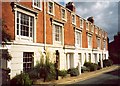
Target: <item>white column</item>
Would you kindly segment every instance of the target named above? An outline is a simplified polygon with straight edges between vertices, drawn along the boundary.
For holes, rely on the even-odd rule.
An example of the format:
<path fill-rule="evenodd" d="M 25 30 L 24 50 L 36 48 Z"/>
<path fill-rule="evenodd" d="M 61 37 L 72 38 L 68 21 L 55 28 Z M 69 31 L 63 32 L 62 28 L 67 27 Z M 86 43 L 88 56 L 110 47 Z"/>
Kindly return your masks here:
<path fill-rule="evenodd" d="M 69 60 L 70 62 L 69 54 L 67 54 L 67 62 L 66 60 L 67 65 L 67 69 L 71 68 L 70 67 L 70 63 Z"/>
<path fill-rule="evenodd" d="M 102 57 L 102 53 L 100 59 L 101 64 L 101 68 L 103 68 L 103 64 Z"/>
<path fill-rule="evenodd" d="M 82 63 L 78 62 L 78 67 L 79 73 L 81 76 L 81 64 Z"/>

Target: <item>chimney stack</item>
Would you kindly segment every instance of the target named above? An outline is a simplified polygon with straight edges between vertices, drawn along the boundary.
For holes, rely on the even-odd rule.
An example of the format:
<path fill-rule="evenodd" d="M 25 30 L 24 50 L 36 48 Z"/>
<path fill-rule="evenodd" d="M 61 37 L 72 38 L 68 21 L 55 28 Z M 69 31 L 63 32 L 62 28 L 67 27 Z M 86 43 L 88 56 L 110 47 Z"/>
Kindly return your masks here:
<path fill-rule="evenodd" d="M 69 2 L 66 4 L 66 8 L 67 8 L 72 11 L 75 12 L 75 6 L 73 2 Z"/>
<path fill-rule="evenodd" d="M 90 16 L 87 20 L 91 22 L 92 23 L 94 23 L 94 19 L 92 15 L 91 18 Z"/>

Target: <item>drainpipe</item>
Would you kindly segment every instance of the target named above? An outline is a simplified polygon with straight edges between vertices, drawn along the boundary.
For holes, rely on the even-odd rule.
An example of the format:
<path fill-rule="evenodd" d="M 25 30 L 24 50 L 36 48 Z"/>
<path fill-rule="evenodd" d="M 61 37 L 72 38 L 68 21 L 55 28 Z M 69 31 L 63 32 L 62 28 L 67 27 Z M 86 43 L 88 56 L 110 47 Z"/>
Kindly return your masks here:
<path fill-rule="evenodd" d="M 44 53 L 46 49 L 46 0 L 44 0 Z"/>

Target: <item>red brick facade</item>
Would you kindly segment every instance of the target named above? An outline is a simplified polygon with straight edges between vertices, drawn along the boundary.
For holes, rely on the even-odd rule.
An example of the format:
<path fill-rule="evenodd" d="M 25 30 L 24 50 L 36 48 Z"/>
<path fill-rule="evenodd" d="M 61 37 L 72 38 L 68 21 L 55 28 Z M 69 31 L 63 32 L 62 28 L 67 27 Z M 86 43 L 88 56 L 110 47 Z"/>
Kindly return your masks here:
<path fill-rule="evenodd" d="M 65 21 L 61 19 L 61 8 L 63 8 L 65 8 L 60 5 L 58 3 L 54 2 L 54 15 L 52 15 L 48 14 L 48 3 L 46 3 L 46 43 L 49 44 L 53 44 L 52 25 L 52 20 L 57 20 L 58 22 L 62 22 L 64 25 L 64 45 L 68 45 L 73 46 L 75 45 L 75 28 L 81 29 L 80 28 L 80 18 L 77 14 L 75 18 L 76 18 L 76 25 L 73 25 L 72 22 L 72 13 L 75 14 L 74 12 L 69 10 L 70 9 L 66 8 L 65 7 L 67 15 L 67 20 Z M 97 28 L 98 27 L 94 27 L 94 31 L 92 32 L 89 24 L 89 29 L 87 32 L 86 27 L 86 21 L 88 21 L 83 19 L 84 21 L 83 27 L 81 31 L 82 33 L 82 48 L 88 48 L 88 41 L 87 34 L 89 33 L 93 34 L 91 35 L 92 39 L 92 47 L 93 49 L 97 49 L 97 37 L 99 37 L 101 41 L 101 48 L 103 51 L 104 46 L 103 42 L 105 38 L 106 42 L 106 49 L 108 49 L 107 33 L 106 32 L 102 30 Z M 36 42 L 39 43 L 44 43 L 44 16 L 45 18 L 44 13 L 44 3 L 42 3 L 42 10 L 38 10 L 32 6 L 32 2 L 20 2 L 17 4 L 20 4 L 25 7 L 33 10 L 37 11 L 38 13 L 36 21 Z M 5 24 L 6 24 L 8 28 L 7 33 L 11 35 L 12 36 L 12 40 L 15 40 L 15 19 L 14 12 L 12 6 L 10 2 L 3 2 L 2 5 L 2 18 L 5 22 Z M 97 34 L 95 33 L 99 33 Z M 75 9 L 74 10 L 75 12 Z M 102 31 L 104 32 L 101 32 Z M 99 34 L 100 33 L 100 36 Z"/>

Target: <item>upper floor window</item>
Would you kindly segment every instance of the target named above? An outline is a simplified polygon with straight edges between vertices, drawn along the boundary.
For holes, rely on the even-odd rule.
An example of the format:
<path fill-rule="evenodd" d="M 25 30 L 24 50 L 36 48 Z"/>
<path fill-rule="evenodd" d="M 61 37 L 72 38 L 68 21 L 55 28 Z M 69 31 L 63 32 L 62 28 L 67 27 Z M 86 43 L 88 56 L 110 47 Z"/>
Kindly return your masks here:
<path fill-rule="evenodd" d="M 80 31 L 76 31 L 76 46 L 81 47 L 81 43 L 82 45 L 81 41 L 82 39 L 81 32 Z"/>
<path fill-rule="evenodd" d="M 37 8 L 38 9 L 42 10 L 42 0 L 33 0 L 33 7 Z"/>
<path fill-rule="evenodd" d="M 95 34 L 98 34 L 98 28 L 99 27 L 95 26 Z"/>
<path fill-rule="evenodd" d="M 72 14 L 72 24 L 76 24 L 76 18 L 75 14 Z"/>
<path fill-rule="evenodd" d="M 34 23 L 34 17 L 30 16 L 20 12 L 17 12 L 17 35 L 27 37 L 31 37 L 32 38 L 33 37 Z"/>
<path fill-rule="evenodd" d="M 48 13 L 54 15 L 54 2 L 50 1 L 48 3 Z"/>
<path fill-rule="evenodd" d="M 89 24 L 90 23 L 86 22 L 86 30 L 89 30 Z"/>
<path fill-rule="evenodd" d="M 104 31 L 102 29 L 102 35 L 104 38 Z"/>
<path fill-rule="evenodd" d="M 104 40 L 103 44 L 104 42 L 104 49 L 106 49 L 106 41 Z"/>
<path fill-rule="evenodd" d="M 88 48 L 92 48 L 92 39 L 91 35 L 88 35 Z"/>
<path fill-rule="evenodd" d="M 92 23 L 91 27 L 91 31 L 94 32 L 94 25 Z"/>
<path fill-rule="evenodd" d="M 66 20 L 67 16 L 66 15 L 66 10 L 62 8 L 61 11 L 61 18 L 64 20 Z"/>
<path fill-rule="evenodd" d="M 53 25 L 53 42 L 56 44 L 60 44 L 61 45 L 63 41 L 63 31 L 62 30 L 63 26 L 60 24 L 54 22 Z"/>
<path fill-rule="evenodd" d="M 80 27 L 83 28 L 83 20 L 84 19 L 80 18 Z"/>
<path fill-rule="evenodd" d="M 99 50 L 100 48 L 100 38 L 97 38 L 97 46 Z"/>

